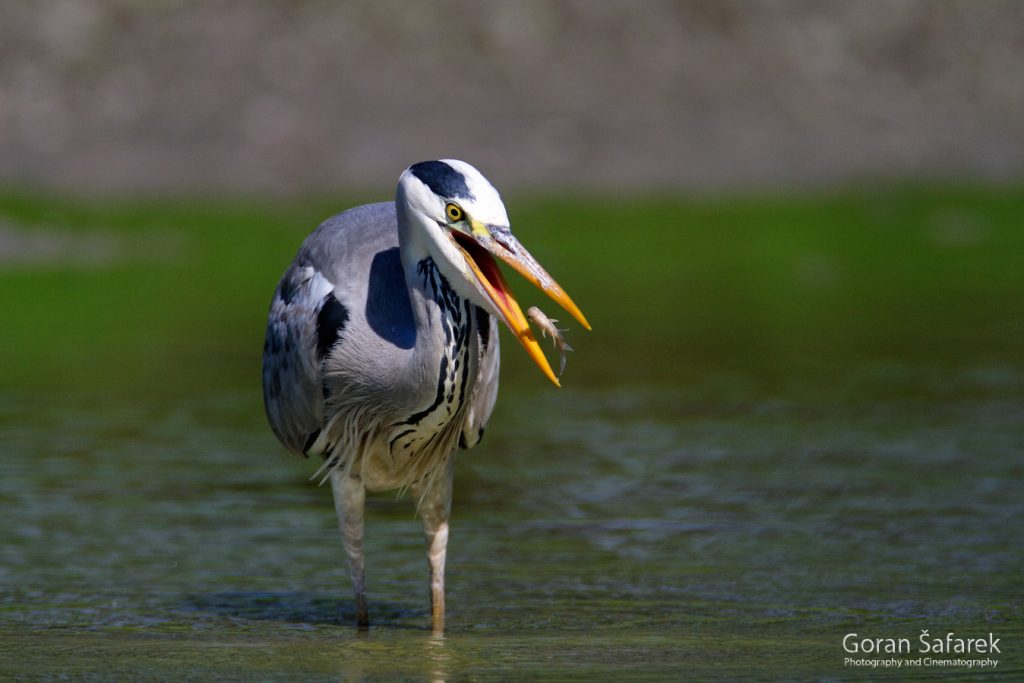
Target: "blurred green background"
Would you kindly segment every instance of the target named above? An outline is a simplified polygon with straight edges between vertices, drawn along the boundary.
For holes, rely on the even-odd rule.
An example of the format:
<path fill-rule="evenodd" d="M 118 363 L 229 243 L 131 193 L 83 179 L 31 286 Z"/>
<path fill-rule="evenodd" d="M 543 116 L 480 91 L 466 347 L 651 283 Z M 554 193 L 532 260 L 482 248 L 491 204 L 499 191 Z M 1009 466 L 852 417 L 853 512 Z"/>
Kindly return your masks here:
<path fill-rule="evenodd" d="M 937 370 L 1018 364 L 1024 312 L 1024 232 L 1020 226 L 1024 194 L 1012 188 L 903 186 L 842 191 L 693 198 L 510 195 L 507 199 L 516 232 L 583 305 L 596 326 L 596 334 L 570 333 L 581 352 L 570 356 L 568 380 L 603 385 L 698 382 L 706 364 L 732 366 L 768 383 L 784 383 L 793 376 L 836 392 L 855 382 L 859 363 L 913 359 Z M 160 396 L 258 383 L 262 328 L 273 287 L 310 227 L 338 210 L 382 196 L 303 200 L 95 200 L 9 193 L 0 197 L 0 215 L 6 239 L 24 251 L 0 270 L 7 323 L 2 337 L 0 379 L 7 389 L 76 393 L 87 391 Z M 506 353 L 507 382 L 535 379 L 516 353 Z M 543 303 L 524 281 L 513 285 L 525 302 Z"/>

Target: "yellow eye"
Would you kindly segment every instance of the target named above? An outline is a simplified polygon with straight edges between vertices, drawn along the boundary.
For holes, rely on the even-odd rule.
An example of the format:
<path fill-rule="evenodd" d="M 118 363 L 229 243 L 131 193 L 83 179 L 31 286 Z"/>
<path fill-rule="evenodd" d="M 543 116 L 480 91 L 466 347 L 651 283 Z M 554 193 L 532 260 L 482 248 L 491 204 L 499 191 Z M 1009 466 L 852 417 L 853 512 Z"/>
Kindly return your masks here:
<path fill-rule="evenodd" d="M 446 215 L 451 222 L 457 222 L 462 220 L 464 216 L 463 210 L 457 205 L 453 203 L 448 203 L 445 208 Z"/>

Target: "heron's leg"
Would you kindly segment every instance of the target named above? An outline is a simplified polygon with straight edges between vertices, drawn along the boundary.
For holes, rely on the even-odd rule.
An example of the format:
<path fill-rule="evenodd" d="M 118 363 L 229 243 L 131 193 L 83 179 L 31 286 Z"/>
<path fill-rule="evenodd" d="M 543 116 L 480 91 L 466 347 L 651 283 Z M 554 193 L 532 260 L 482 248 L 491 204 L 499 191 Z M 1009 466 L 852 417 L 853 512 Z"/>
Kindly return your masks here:
<path fill-rule="evenodd" d="M 433 480 L 429 488 L 423 489 L 413 485 L 413 492 L 419 499 L 419 512 L 422 518 L 426 541 L 430 576 L 432 626 L 435 633 L 443 632 L 445 623 L 445 573 L 446 553 L 452 497 L 453 467 L 453 457 L 449 456 L 445 465 L 445 473 Z"/>
<path fill-rule="evenodd" d="M 330 476 L 333 496 L 344 547 L 347 555 L 355 594 L 357 623 L 361 628 L 369 625 L 365 585 L 364 558 L 363 549 L 365 490 L 362 482 L 339 471 L 333 471 Z"/>

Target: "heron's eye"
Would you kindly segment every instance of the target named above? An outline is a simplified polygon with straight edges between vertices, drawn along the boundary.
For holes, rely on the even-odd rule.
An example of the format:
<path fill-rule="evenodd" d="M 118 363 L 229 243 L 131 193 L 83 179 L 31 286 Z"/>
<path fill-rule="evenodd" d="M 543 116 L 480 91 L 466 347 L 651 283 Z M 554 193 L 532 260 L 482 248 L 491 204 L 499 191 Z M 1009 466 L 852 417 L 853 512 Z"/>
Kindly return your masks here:
<path fill-rule="evenodd" d="M 445 211 L 448 219 L 452 222 L 457 222 L 462 220 L 464 216 L 464 212 L 459 206 L 453 203 L 448 203 L 445 208 Z"/>

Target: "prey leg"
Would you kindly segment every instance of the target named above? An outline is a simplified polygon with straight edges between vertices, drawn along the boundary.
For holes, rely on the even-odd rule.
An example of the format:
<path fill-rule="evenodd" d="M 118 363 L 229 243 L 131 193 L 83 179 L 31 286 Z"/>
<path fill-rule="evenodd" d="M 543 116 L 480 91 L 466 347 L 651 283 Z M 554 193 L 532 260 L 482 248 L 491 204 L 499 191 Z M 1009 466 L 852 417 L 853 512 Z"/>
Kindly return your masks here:
<path fill-rule="evenodd" d="M 426 540 L 430 583 L 432 627 L 434 633 L 444 632 L 445 622 L 445 568 L 452 495 L 453 469 L 453 459 L 450 455 L 445 465 L 445 472 L 427 488 L 412 487 L 414 495 L 419 499 L 419 512 L 421 516 Z"/>
<path fill-rule="evenodd" d="M 363 549 L 364 523 L 365 489 L 361 481 L 337 471 L 333 471 L 330 476 L 332 490 L 339 527 L 342 535 L 343 545 L 348 559 L 355 597 L 357 625 L 363 629 L 369 624 L 365 584 L 364 555 Z"/>

